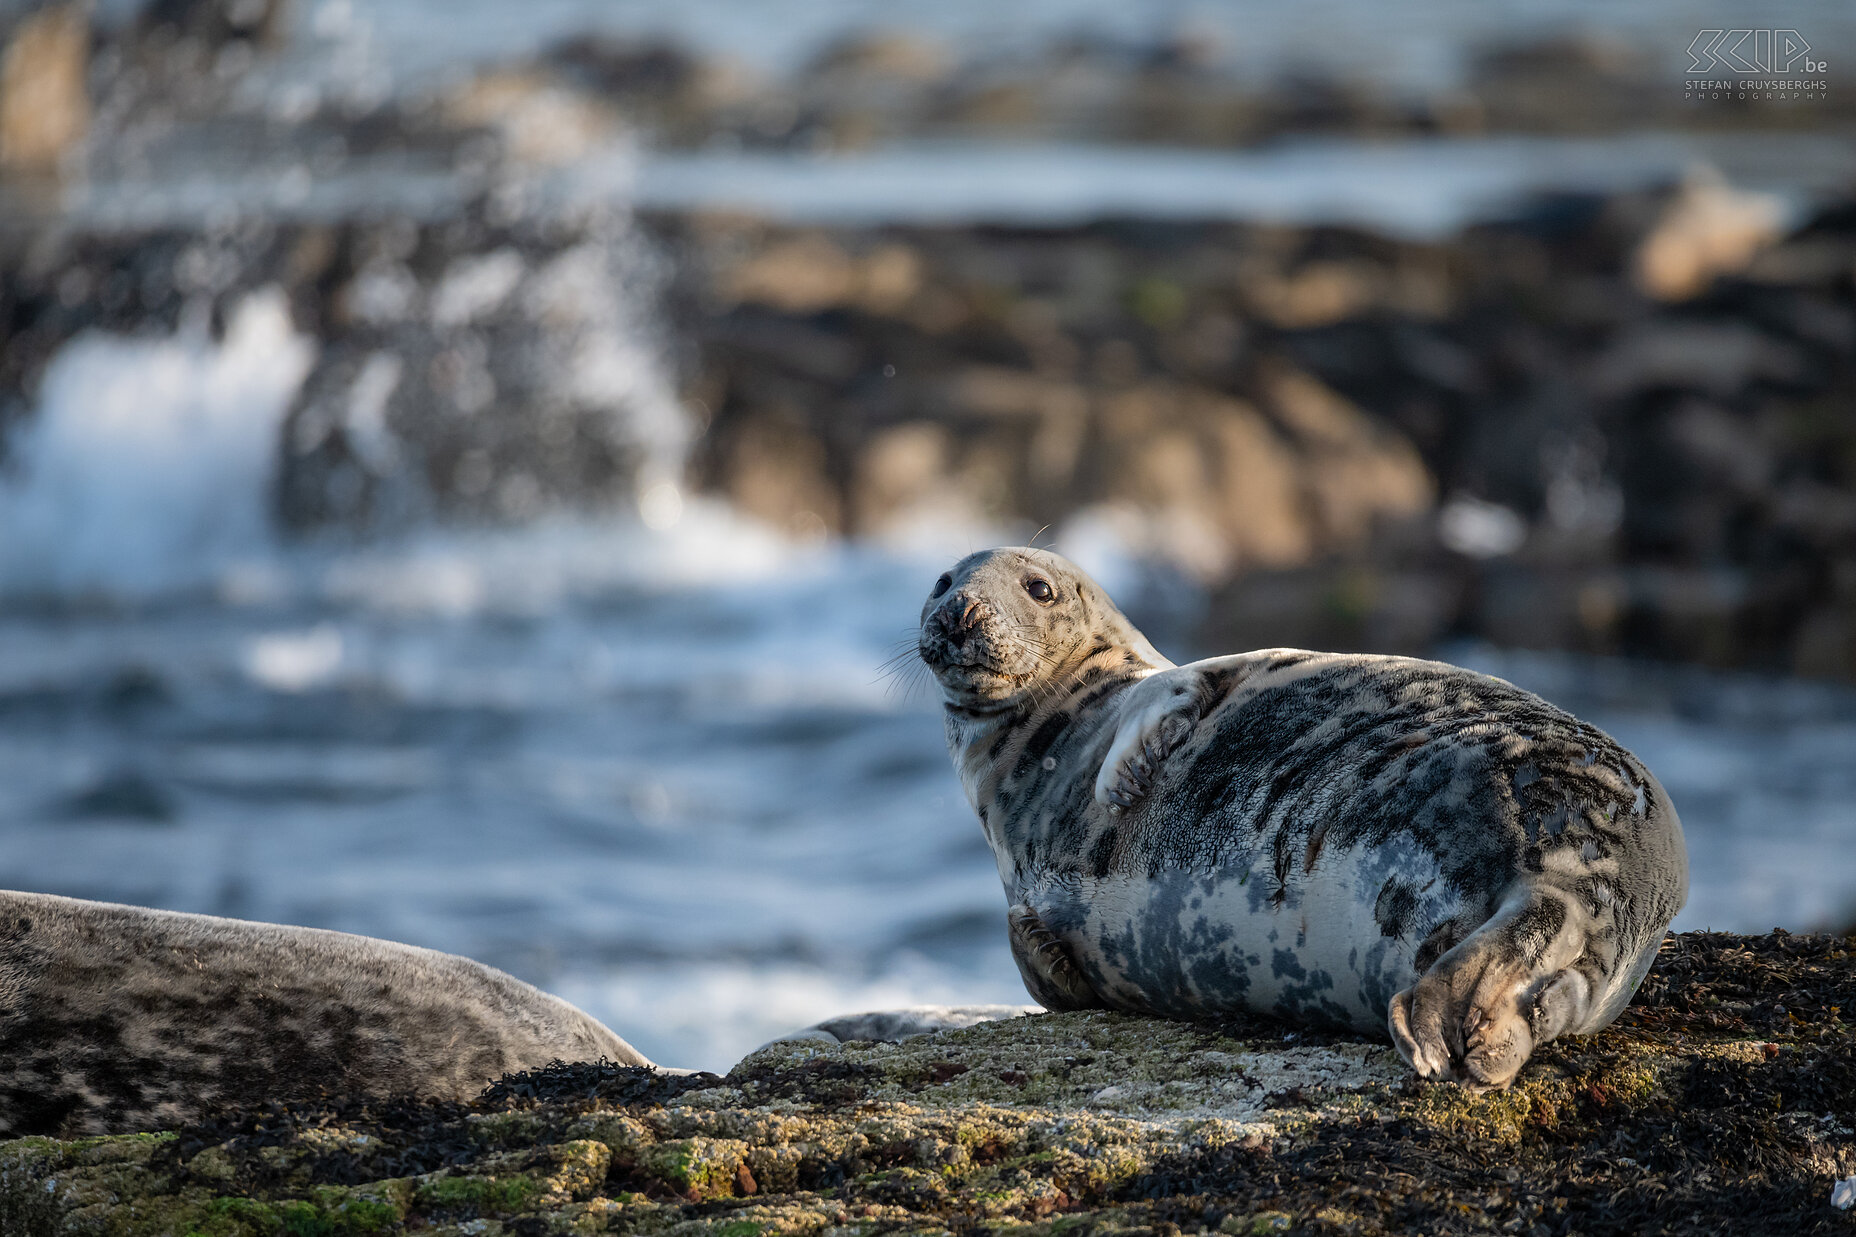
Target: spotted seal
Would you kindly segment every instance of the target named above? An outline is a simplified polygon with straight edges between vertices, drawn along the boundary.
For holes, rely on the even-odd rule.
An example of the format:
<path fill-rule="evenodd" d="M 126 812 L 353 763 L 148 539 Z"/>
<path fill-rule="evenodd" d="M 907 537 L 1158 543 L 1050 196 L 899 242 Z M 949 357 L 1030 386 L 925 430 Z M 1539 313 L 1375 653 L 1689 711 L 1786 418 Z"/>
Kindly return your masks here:
<path fill-rule="evenodd" d="M 461 957 L 354 935 L 0 890 L 0 1139 L 31 1134 L 71 1136 L 168 1128 L 224 1108 L 320 1096 L 409 1094 L 458 1100 L 471 1098 L 504 1073 L 602 1057 L 624 1065 L 651 1065 L 624 1040 L 572 1005 L 492 968 Z"/>
<path fill-rule="evenodd" d="M 1051 1009 L 1100 1007 L 1181 1017 L 1237 1008 L 1389 1035 L 1418 1075 L 1479 1088 L 1506 1086 L 1537 1045 L 1563 1034 L 1593 1032 L 1613 1020 L 1637 988 L 1687 891 L 1687 861 L 1678 817 L 1663 789 L 1638 760 L 1605 734 L 1507 682 L 1434 661 L 1274 648 L 1175 666 L 1157 652 L 1089 577 L 1061 557 L 1039 549 L 1009 548 L 971 554 L 937 580 L 922 610 L 918 650 L 941 686 L 949 752 L 995 856 L 1008 898 L 1008 939 L 1031 996 Z"/>

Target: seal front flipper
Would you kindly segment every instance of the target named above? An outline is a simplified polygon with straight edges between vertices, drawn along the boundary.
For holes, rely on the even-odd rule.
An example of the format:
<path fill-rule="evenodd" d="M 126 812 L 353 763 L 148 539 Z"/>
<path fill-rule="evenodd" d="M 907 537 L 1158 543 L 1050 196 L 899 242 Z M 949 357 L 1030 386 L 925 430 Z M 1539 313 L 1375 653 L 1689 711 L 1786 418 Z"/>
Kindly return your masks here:
<path fill-rule="evenodd" d="M 1043 923 L 1035 911 L 1024 903 L 1008 908 L 1008 936 L 1013 957 L 1030 995 L 1045 1008 L 1057 1012 L 1106 1007 L 1073 960 L 1068 949 Z"/>
<path fill-rule="evenodd" d="M 1148 676 L 1131 689 L 1123 709 L 1123 718 L 1095 780 L 1094 793 L 1095 801 L 1114 813 L 1132 807 L 1149 793 L 1162 762 L 1194 728 L 1206 711 L 1205 674 L 1189 666 L 1171 668 Z"/>

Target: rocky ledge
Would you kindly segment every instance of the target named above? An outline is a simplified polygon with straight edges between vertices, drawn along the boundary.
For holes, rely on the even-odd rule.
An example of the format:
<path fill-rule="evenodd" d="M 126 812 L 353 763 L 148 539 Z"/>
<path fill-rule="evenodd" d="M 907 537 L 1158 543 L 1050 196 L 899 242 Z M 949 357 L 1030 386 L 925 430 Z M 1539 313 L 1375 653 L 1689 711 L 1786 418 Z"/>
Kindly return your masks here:
<path fill-rule="evenodd" d="M 672 1076 L 586 1063 L 503 1079 L 470 1105 L 350 1099 L 237 1113 L 182 1131 L 65 1141 L 35 1137 L 0 1145 L 0 1232 L 25 1237 L 60 1235 L 254 1237 L 395 1233 L 767 1235 L 1006 1231 L 1030 1237 L 1061 1233 L 1718 1232 L 1725 1221 L 1765 1234 L 1856 1231 L 1856 1213 L 1833 1205 L 1838 1180 L 1856 1173 L 1856 1043 L 1844 1010 L 1856 1009 L 1856 942 L 1838 936 L 1690 934 L 1670 939 L 1632 1008 L 1604 1034 L 1547 1046 L 1511 1091 L 1486 1095 L 1412 1081 L 1389 1047 L 1250 1020 L 1186 1025 L 1097 1012 L 1020 1018 L 893 1043 L 782 1042 L 749 1056 L 727 1075 Z"/>

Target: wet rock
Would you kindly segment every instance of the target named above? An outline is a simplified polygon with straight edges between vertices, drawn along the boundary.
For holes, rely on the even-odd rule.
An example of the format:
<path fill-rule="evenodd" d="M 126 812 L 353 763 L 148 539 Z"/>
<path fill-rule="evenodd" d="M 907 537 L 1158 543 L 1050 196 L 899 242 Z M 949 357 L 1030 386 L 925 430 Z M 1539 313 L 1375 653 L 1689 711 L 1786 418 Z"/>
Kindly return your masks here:
<path fill-rule="evenodd" d="M 1472 58 L 1465 89 L 1475 102 L 1475 121 L 1489 129 L 1553 133 L 1591 133 L 1613 129 L 1626 115 L 1666 111 L 1673 92 L 1665 90 L 1660 67 L 1627 45 L 1598 37 L 1579 36 L 1515 42 L 1483 49 Z"/>
<path fill-rule="evenodd" d="M 1414 652 L 1431 631 L 1669 657 L 1705 656 L 1779 668 L 1842 666 L 1839 580 L 1856 558 L 1844 509 L 1856 485 L 1846 403 L 1856 320 L 1850 313 L 1849 212 L 1831 207 L 1733 273 L 1708 267 L 1703 288 L 1673 306 L 1635 291 L 1636 257 L 1694 186 L 1541 206 L 1442 245 L 1397 243 L 1350 231 L 1145 222 L 1065 228 L 786 228 L 739 220 L 652 219 L 649 226 L 674 259 L 678 333 L 694 344 L 688 390 L 711 411 L 694 472 L 698 484 L 734 497 L 745 475 L 774 522 L 880 535 L 952 513 L 1037 527 L 1112 527 L 1127 546 L 1219 590 L 1206 632 L 1273 631 L 1292 644 L 1385 639 Z M 869 295 L 872 255 L 906 252 L 909 277 L 888 300 Z M 1354 569 L 1399 584 L 1374 603 L 1335 603 Z M 1495 542 L 1459 537 L 1462 513 L 1499 512 L 1507 531 Z M 756 479 L 727 461 L 764 456 L 787 481 Z M 1465 556 L 1507 565 L 1466 576 L 1450 563 Z M 1232 580 L 1261 571 L 1254 607 Z M 786 484 L 804 501 L 776 501 Z"/>
<path fill-rule="evenodd" d="M 79 152 L 89 126 L 91 110 L 86 85 L 91 37 L 86 6 L 78 2 L 42 6 L 19 19 L 9 32 L 0 29 L 4 43 L 0 55 L 0 174 L 57 174 Z"/>
<path fill-rule="evenodd" d="M 284 36 L 291 6 L 288 0 L 151 0 L 138 14 L 136 24 L 143 37 L 156 32 L 173 39 L 194 41 L 216 53 L 232 42 L 245 42 L 274 47 Z"/>
<path fill-rule="evenodd" d="M 1690 934 L 1668 941 L 1637 998 L 1610 1030 L 1546 1046 L 1508 1092 L 1473 1096 L 1452 1085 L 1415 1084 L 1389 1047 L 1241 1018 L 1199 1025 L 1096 1012 L 1012 1018 L 895 1042 L 779 1042 L 748 1056 L 727 1075 L 674 1078 L 604 1065 L 561 1066 L 504 1080 L 471 1105 L 340 1099 L 230 1113 L 180 1131 L 67 1142 L 32 1137 L 0 1145 L 0 1227 L 41 1237 L 105 1231 L 127 1237 L 194 1231 L 253 1237 L 276 1232 L 571 1232 L 806 1235 L 838 1232 L 950 1231 L 976 1224 L 1041 1237 L 1073 1232 L 1206 1232 L 1660 1231 L 1701 1234 L 1744 1223 L 1766 1232 L 1809 1231 L 1855 1166 L 1852 1035 L 1838 1010 L 1856 1007 L 1856 963 L 1845 938 Z"/>
<path fill-rule="evenodd" d="M 1106 399 L 1102 415 L 1104 501 L 1133 508 L 1155 521 L 1149 550 L 1209 580 L 1227 576 L 1237 567 L 1277 566 L 1306 560 L 1315 549 L 1319 533 L 1313 501 L 1321 473 L 1301 459 L 1288 437 L 1251 405 L 1204 392 L 1153 383 Z"/>
<path fill-rule="evenodd" d="M 893 244 L 881 245 L 867 253 L 853 256 L 822 234 L 810 233 L 767 247 L 718 277 L 718 292 L 726 300 L 766 305 L 785 313 L 811 314 L 834 308 L 864 308 L 877 313 L 894 312 L 904 307 L 920 287 L 919 261 L 908 247 Z"/>
<path fill-rule="evenodd" d="M 631 130 L 661 145 L 695 144 L 712 138 L 729 109 L 739 105 L 745 84 L 726 64 L 704 62 L 680 47 L 661 41 L 619 39 L 588 34 L 565 40 L 544 52 L 533 70 L 545 73 L 556 89 L 573 92 L 588 104 L 609 111 Z"/>
<path fill-rule="evenodd" d="M 498 69 L 481 74 L 446 93 L 438 105 L 442 124 L 490 131 L 498 135 L 500 153 L 520 163 L 541 166 L 565 166 L 612 142 L 624 130 L 621 116 L 597 97 L 561 82 L 542 71 L 530 69 Z"/>
<path fill-rule="evenodd" d="M 696 475 L 740 502 L 743 475 L 760 496 L 766 459 L 807 493 L 775 522 L 809 511 L 835 530 L 876 534 L 937 512 L 1050 523 L 1095 508 L 1148 524 L 1174 564 L 1213 580 L 1244 564 L 1279 565 L 1360 543 L 1380 521 L 1406 518 L 1429 503 L 1425 465 L 1402 437 L 1305 372 L 1278 362 L 1267 376 L 1244 365 L 1243 334 L 1228 315 L 1197 316 L 1193 285 L 1158 274 L 1139 275 L 1127 252 L 1096 244 L 1092 233 L 999 238 L 953 231 L 835 232 L 676 224 L 667 239 L 690 286 L 684 329 L 700 348 L 696 389 L 713 414 Z M 1016 301 L 1013 284 L 1042 294 Z M 821 486 L 838 489 L 835 502 L 816 496 Z M 1212 383 L 1238 384 L 1237 399 Z"/>
<path fill-rule="evenodd" d="M 1718 275 L 1742 272 L 1760 251 L 1779 238 L 1784 213 L 1783 202 L 1771 195 L 1736 190 L 1710 168 L 1691 173 L 1639 245 L 1633 259 L 1633 276 L 1640 289 L 1663 301 L 1684 301 L 1703 291 Z"/>
<path fill-rule="evenodd" d="M 1425 655 L 1466 622 L 1475 601 L 1470 573 L 1440 568 L 1428 570 L 1390 569 L 1364 561 L 1325 566 L 1244 573 L 1215 593 L 1195 641 L 1207 648 L 1303 647 Z"/>

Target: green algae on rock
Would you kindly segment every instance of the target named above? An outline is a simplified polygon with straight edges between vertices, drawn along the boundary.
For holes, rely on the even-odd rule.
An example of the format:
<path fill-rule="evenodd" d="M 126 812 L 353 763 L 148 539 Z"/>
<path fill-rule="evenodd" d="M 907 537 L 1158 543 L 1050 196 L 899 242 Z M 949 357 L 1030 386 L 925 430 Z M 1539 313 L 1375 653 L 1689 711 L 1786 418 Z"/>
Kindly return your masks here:
<path fill-rule="evenodd" d="M 1829 1207 L 1832 1182 L 1856 1171 L 1856 1044 L 1844 1011 L 1856 1009 L 1856 941 L 1777 934 L 1759 939 L 1695 933 L 1669 940 L 1635 1005 L 1604 1034 L 1547 1045 L 1510 1091 L 1483 1096 L 1411 1080 L 1389 1047 L 1244 1018 L 1196 1025 L 1093 1012 L 1010 1019 L 894 1044 L 789 1041 L 753 1053 L 726 1077 L 669 1078 L 606 1064 L 560 1066 L 504 1080 L 472 1105 L 348 1099 L 243 1112 L 171 1134 L 0 1143 L 0 1232 L 10 1237 L 355 1237 L 409 1232 L 499 1237 L 605 1233 L 673 1237 L 874 1237 L 875 1233 L 1008 1233 L 1015 1237 L 1091 1237 L 1108 1234 L 1716 1232 L 1725 1220 L 1760 1233 L 1856 1231 L 1849 1216 Z"/>

